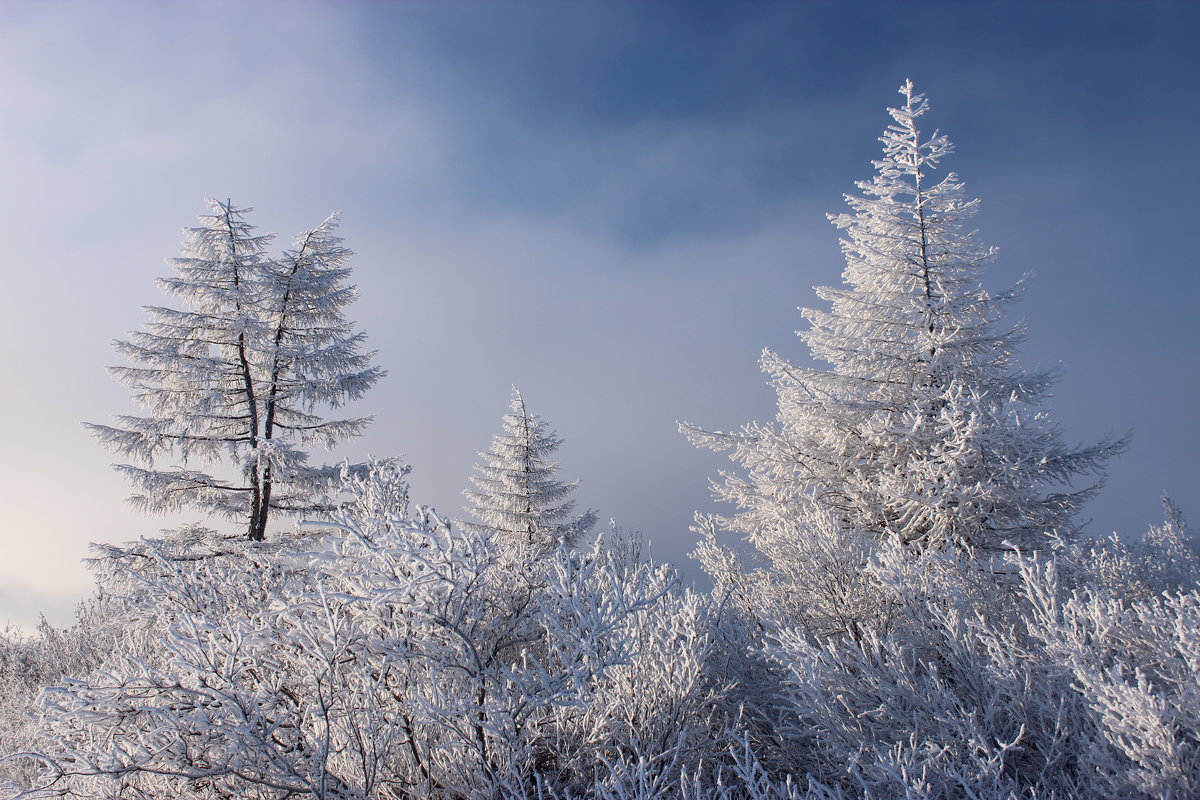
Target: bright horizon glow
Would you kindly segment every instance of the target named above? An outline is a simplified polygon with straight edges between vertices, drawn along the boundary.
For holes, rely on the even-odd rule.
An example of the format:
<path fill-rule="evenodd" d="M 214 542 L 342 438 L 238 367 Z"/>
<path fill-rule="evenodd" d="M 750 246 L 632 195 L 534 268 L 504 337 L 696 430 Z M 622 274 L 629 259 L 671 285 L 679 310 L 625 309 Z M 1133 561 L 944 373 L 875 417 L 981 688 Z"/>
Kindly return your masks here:
<path fill-rule="evenodd" d="M 1184 3 L 757 4 L 631 3 L 50 3 L 0 4 L 0 169 L 5 290 L 0 294 L 6 458 L 0 483 L 6 513 L 0 564 L 0 618 L 30 628 L 41 611 L 61 626 L 90 588 L 87 543 L 133 540 L 174 523 L 127 509 L 128 488 L 81 426 L 130 409 L 126 392 L 103 369 L 119 361 L 108 344 L 144 323 L 141 306 L 165 302 L 154 283 L 211 194 L 257 209 L 249 220 L 286 240 L 338 210 L 361 298 L 349 311 L 390 374 L 351 411 L 377 417 L 364 438 L 322 460 L 405 454 L 412 465 L 413 499 L 456 517 L 477 455 L 498 431 L 512 384 L 563 439 L 561 479 L 580 481 L 578 504 L 647 534 L 653 553 L 696 577 L 689 526 L 694 510 L 714 510 L 706 483 L 730 462 L 690 446 L 674 427 L 678 419 L 721 430 L 774 418 L 774 396 L 756 365 L 762 347 L 806 363 L 798 307 L 819 304 L 810 287 L 840 282 L 838 235 L 825 218 L 870 170 L 897 86 L 908 76 L 931 101 L 928 124 L 946 131 L 959 150 L 946 164 L 981 201 L 980 238 L 1001 248 L 986 285 L 997 290 L 1033 272 L 1027 296 L 1008 317 L 1030 327 L 1020 364 L 1065 366 L 1051 410 L 1071 442 L 1134 430 L 1131 451 L 1109 464 L 1107 486 L 1088 509 L 1091 533 L 1135 536 L 1160 519 L 1159 495 L 1166 490 L 1193 519 L 1200 517 L 1200 429 L 1193 415 L 1200 377 L 1195 195 L 1198 56 L 1190 40 L 1200 9 Z"/>

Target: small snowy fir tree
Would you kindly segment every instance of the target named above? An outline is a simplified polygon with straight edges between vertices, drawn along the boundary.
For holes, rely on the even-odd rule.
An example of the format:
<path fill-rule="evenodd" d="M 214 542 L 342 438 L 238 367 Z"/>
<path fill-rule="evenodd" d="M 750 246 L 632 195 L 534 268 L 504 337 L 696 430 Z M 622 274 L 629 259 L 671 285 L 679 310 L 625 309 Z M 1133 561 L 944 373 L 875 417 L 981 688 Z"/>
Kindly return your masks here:
<path fill-rule="evenodd" d="M 484 462 L 475 466 L 478 475 L 470 477 L 477 491 L 465 490 L 468 513 L 480 522 L 461 522 L 466 530 L 477 533 L 489 531 L 512 547 L 544 554 L 563 543 L 572 544 L 589 531 L 596 521 L 595 514 L 590 511 L 572 518 L 576 503 L 567 498 L 579 482 L 564 483 L 554 478 L 559 465 L 547 460 L 563 443 L 539 416 L 528 413 L 520 392 L 514 388 L 511 412 L 502 418 L 503 432 L 494 437 L 490 449 L 480 455 Z"/>
<path fill-rule="evenodd" d="M 141 465 L 118 464 L 137 491 L 132 502 L 146 511 L 168 511 L 190 507 L 246 522 L 248 539 L 263 540 L 271 512 L 300 513 L 327 510 L 329 492 L 339 476 L 336 468 L 308 466 L 305 446 L 329 446 L 360 433 L 370 418 L 324 420 L 313 413 L 318 405 L 338 406 L 362 395 L 385 373 L 370 364 L 373 354 L 362 350 L 363 337 L 344 318 L 344 308 L 357 297 L 354 287 L 346 285 L 350 253 L 335 234 L 336 215 L 302 236 L 278 259 L 265 254 L 272 236 L 257 236 L 245 217 L 249 210 L 211 199 L 202 226 L 186 230 L 181 257 L 171 260 L 176 274 L 159 281 L 165 292 L 183 301 L 185 309 L 150 307 L 147 326 L 114 347 L 135 365 L 110 368 L 112 373 L 132 390 L 133 399 L 147 411 L 146 416 L 120 416 L 115 426 L 87 424 L 103 445 L 122 456 L 135 458 Z M 224 464 L 235 468 L 212 474 L 192 467 Z M 179 461 L 168 469 L 157 468 L 157 461 L 166 455 Z"/>
<path fill-rule="evenodd" d="M 682 428 L 695 444 L 729 453 L 748 475 L 727 474 L 715 494 L 740 509 L 733 518 L 702 521 L 702 526 L 745 534 L 767 562 L 807 571 L 828 542 L 808 548 L 808 535 L 869 545 L 852 564 L 837 564 L 821 583 L 830 603 L 854 583 L 873 542 L 890 541 L 912 552 L 951 552 L 987 561 L 1010 549 L 1039 550 L 1056 537 L 1070 538 L 1077 529 L 1072 516 L 1095 487 L 1052 491 L 1077 476 L 1095 472 L 1124 442 L 1107 442 L 1077 450 L 1065 445 L 1043 407 L 1053 375 L 1021 371 L 1012 358 L 1024 332 L 998 324 L 1018 291 L 989 292 L 981 285 L 982 271 L 994 256 L 968 226 L 979 201 L 964 199 L 962 183 L 952 171 L 939 181 L 931 174 L 954 148 L 943 134 L 922 137 L 917 120 L 928 111 L 926 101 L 907 81 L 900 89 L 905 103 L 890 111 L 894 121 L 881 138 L 885 151 L 873 179 L 856 184 L 862 193 L 845 197 L 852 212 L 829 217 L 844 232 L 845 286 L 815 290 L 831 310 L 802 310 L 812 328 L 799 334 L 830 370 L 799 367 L 766 349 L 761 360 L 779 396 L 775 424 L 751 424 L 734 433 L 709 432 L 686 424 Z M 716 569 L 730 568 L 708 544 L 700 556 Z M 813 530 L 813 519 L 821 520 L 824 534 Z"/>

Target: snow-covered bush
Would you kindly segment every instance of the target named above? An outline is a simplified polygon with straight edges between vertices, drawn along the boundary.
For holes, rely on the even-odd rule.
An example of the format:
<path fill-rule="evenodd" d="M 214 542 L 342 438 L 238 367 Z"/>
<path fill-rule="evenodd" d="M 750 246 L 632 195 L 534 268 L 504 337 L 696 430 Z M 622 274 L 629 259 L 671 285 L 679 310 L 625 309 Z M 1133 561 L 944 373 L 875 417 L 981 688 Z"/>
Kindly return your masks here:
<path fill-rule="evenodd" d="M 1057 589 L 1053 565 L 1024 564 L 1023 574 L 1032 605 L 1028 629 L 1040 644 L 1043 662 L 1062 666 L 1087 704 L 1089 718 L 1102 735 L 1092 740 L 1085 757 L 1096 782 L 1091 791 L 1097 797 L 1193 797 L 1200 793 L 1200 589 L 1180 590 L 1131 601 L 1090 586 L 1067 593 Z"/>
<path fill-rule="evenodd" d="M 144 542 L 126 552 L 125 578 L 140 589 L 130 594 L 139 627 L 158 629 L 162 638 L 158 653 L 119 652 L 92 675 L 46 691 L 44 768 L 35 796 L 122 797 L 492 797 L 568 791 L 618 781 L 626 765 L 644 761 L 664 790 L 709 755 L 712 697 L 703 672 L 708 616 L 700 596 L 680 593 L 669 570 L 629 561 L 600 541 L 581 554 L 562 548 L 535 570 L 515 564 L 489 536 L 455 531 L 428 508 L 409 506 L 403 468 L 384 463 L 365 478 L 347 475 L 347 487 L 358 497 L 327 524 L 334 532 L 269 545 L 243 541 L 208 549 L 192 541 L 184 558 L 166 542 Z"/>
<path fill-rule="evenodd" d="M 19 755 L 40 749 L 42 735 L 37 719 L 39 694 L 43 687 L 58 683 L 67 678 L 85 676 L 98 666 L 118 646 L 123 634 L 118 603 L 101 593 L 77 605 L 74 625 L 59 629 L 43 619 L 32 636 L 13 628 L 0 629 L 0 786 L 6 783 L 27 785 L 32 781 L 39 765 L 35 759 Z"/>
<path fill-rule="evenodd" d="M 722 687 L 712 684 L 706 666 L 714 645 L 710 631 L 708 608 L 703 598 L 693 592 L 676 593 L 671 571 L 621 560 L 602 537 L 585 558 L 559 558 L 553 566 L 544 605 L 550 672 L 584 679 L 575 685 L 573 703 L 557 703 L 549 708 L 548 729 L 553 735 L 542 744 L 563 787 L 580 792 L 602 791 L 628 797 L 634 780 L 647 797 L 671 796 L 678 791 L 684 774 L 713 758 L 720 745 L 714 734 L 722 724 L 717 708 Z"/>
<path fill-rule="evenodd" d="M 911 579 L 906 625 L 889 633 L 816 637 L 800 627 L 783 628 L 766 637 L 763 653 L 777 680 L 772 696 L 759 701 L 759 708 L 773 709 L 775 737 L 760 736 L 752 742 L 755 760 L 778 781 L 788 777 L 852 797 L 1011 799 L 1028 797 L 1195 798 L 1200 778 L 1200 597 L 1196 590 L 1130 602 L 1093 587 L 1068 589 L 1059 578 L 1053 559 L 1016 556 L 1009 559 L 1018 594 L 993 607 L 962 602 L 933 582 Z"/>
<path fill-rule="evenodd" d="M 1169 497 L 1163 496 L 1164 519 L 1161 524 L 1151 526 L 1135 544 L 1128 544 L 1115 534 L 1101 541 L 1082 544 L 1077 560 L 1085 582 L 1093 582 L 1111 594 L 1129 599 L 1147 599 L 1168 592 L 1195 589 L 1200 582 L 1200 543 L 1189 527 L 1180 510 Z"/>

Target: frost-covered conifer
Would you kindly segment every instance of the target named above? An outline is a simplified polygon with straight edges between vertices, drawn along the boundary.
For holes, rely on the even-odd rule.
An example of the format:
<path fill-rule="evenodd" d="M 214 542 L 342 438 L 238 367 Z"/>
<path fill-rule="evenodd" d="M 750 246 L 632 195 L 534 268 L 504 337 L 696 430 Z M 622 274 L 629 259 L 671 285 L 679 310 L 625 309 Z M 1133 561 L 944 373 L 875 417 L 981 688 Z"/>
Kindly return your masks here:
<path fill-rule="evenodd" d="M 147 411 L 145 416 L 118 416 L 116 426 L 86 425 L 107 448 L 140 463 L 119 465 L 138 493 L 132 500 L 146 511 L 165 511 L 191 507 L 247 522 L 248 538 L 263 540 L 271 511 L 298 513 L 326 509 L 329 488 L 338 478 L 338 469 L 308 466 L 305 446 L 329 446 L 360 433 L 370 418 L 323 420 L 313 412 L 319 405 L 337 406 L 361 396 L 384 372 L 370 364 L 373 353 L 362 351 L 363 336 L 346 321 L 343 310 L 357 295 L 346 283 L 349 253 L 335 234 L 336 215 L 298 238 L 278 259 L 265 254 L 272 236 L 257 236 L 245 217 L 249 210 L 211 199 L 202 226 L 186 230 L 181 256 L 171 260 L 176 274 L 159 282 L 166 293 L 182 301 L 184 308 L 147 307 L 148 324 L 114 347 L 135 365 L 110 368 L 114 376 L 132 389 L 133 399 Z M 228 462 L 235 469 L 215 473 L 199 470 Z M 179 463 L 164 470 L 156 464 L 162 457 L 173 457 Z"/>
<path fill-rule="evenodd" d="M 562 543 L 570 543 L 587 533 L 596 522 L 595 514 L 590 511 L 572 518 L 575 502 L 567 498 L 579 482 L 564 483 L 554 478 L 559 465 L 547 460 L 563 443 L 540 417 L 528 412 L 520 392 L 514 389 L 510 413 L 502 418 L 503 432 L 495 436 L 488 452 L 480 453 L 483 463 L 474 466 L 478 474 L 470 478 L 477 491 L 464 490 L 468 503 L 465 509 L 480 522 L 462 522 L 463 528 L 473 532 L 489 531 L 514 547 L 526 548 L 534 552 L 548 552 Z"/>
<path fill-rule="evenodd" d="M 739 507 L 736 515 L 715 525 L 747 536 L 769 562 L 785 559 L 804 567 L 812 519 L 821 519 L 828 540 L 893 540 L 914 551 L 950 550 L 985 559 L 1013 546 L 1035 551 L 1056 536 L 1070 537 L 1077 528 L 1072 515 L 1095 487 L 1057 489 L 1079 475 L 1093 473 L 1124 444 L 1113 441 L 1078 449 L 1066 445 L 1043 407 L 1053 375 L 1021 371 L 1012 357 L 1025 332 L 1001 325 L 1004 309 L 1020 295 L 1017 290 L 990 292 L 980 281 L 994 250 L 979 243 L 969 224 L 979 201 L 965 199 L 961 182 L 952 171 L 939 180 L 933 174 L 954 147 L 944 135 L 923 136 L 917 123 L 929 106 L 908 81 L 899 89 L 905 99 L 881 139 L 885 150 L 874 177 L 856 184 L 862 193 L 845 197 L 852 212 L 829 217 L 844 233 L 844 286 L 816 289 L 830 310 L 803 309 L 811 329 L 800 333 L 815 357 L 832 365 L 826 370 L 796 366 L 767 349 L 761 360 L 779 396 L 775 424 L 750 424 L 733 433 L 708 432 L 686 424 L 683 428 L 695 444 L 728 453 L 747 473 L 727 475 L 715 494 Z M 853 595 L 859 564 L 838 565 L 823 583 L 831 603 L 846 586 Z"/>

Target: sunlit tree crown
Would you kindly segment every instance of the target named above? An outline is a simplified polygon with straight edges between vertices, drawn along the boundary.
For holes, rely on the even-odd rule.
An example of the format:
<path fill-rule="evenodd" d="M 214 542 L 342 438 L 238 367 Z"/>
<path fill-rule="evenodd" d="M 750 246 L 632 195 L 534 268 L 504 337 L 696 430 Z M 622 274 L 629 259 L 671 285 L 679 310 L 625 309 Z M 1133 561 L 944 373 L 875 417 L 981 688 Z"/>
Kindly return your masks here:
<path fill-rule="evenodd" d="M 1012 356 L 1024 330 L 1000 325 L 1006 308 L 1018 291 L 989 292 L 981 278 L 995 251 L 979 243 L 969 224 L 979 201 L 964 198 L 962 182 L 951 172 L 936 180 L 935 172 L 954 148 L 944 134 L 923 135 L 918 124 L 929 105 L 908 81 L 899 89 L 904 99 L 881 138 L 884 152 L 871 179 L 856 183 L 860 193 L 845 196 L 850 212 L 829 217 L 843 233 L 844 285 L 816 289 L 830 309 L 803 309 L 811 328 L 800 333 L 813 355 L 831 366 L 824 370 L 796 366 L 767 349 L 761 361 L 777 392 L 779 412 L 775 424 L 751 424 L 730 435 L 684 426 L 696 444 L 729 452 L 748 474 L 730 474 L 717 489 L 718 498 L 736 503 L 740 512 L 725 523 L 765 548 L 804 535 L 797 525 L 812 504 L 847 529 L 925 549 L 949 546 L 975 551 L 997 551 L 1012 545 L 1033 548 L 1076 531 L 1072 516 L 1094 487 L 1054 491 L 1074 477 L 1096 471 L 1104 459 L 1121 448 L 1121 442 L 1076 449 L 1066 446 L 1041 405 L 1053 376 L 1017 370 Z"/>
<path fill-rule="evenodd" d="M 336 235 L 337 215 L 296 238 L 292 248 L 273 258 L 265 252 L 273 237 L 257 235 L 245 216 L 252 210 L 209 199 L 210 213 L 201 217 L 202 225 L 186 230 L 181 255 L 171 260 L 173 274 L 158 281 L 167 294 L 181 301 L 183 308 L 150 307 L 145 327 L 113 345 L 132 365 L 110 368 L 144 410 L 144 416 L 120 415 L 113 426 L 87 425 L 104 446 L 139 463 L 117 465 L 135 487 L 134 504 L 148 511 L 170 511 L 191 507 L 228 518 L 246 520 L 249 539 L 263 539 L 271 512 L 302 513 L 329 509 L 328 492 L 340 475 L 337 468 L 309 466 L 307 447 L 328 447 L 362 432 L 369 418 L 325 419 L 314 413 L 319 406 L 337 407 L 359 397 L 383 375 L 343 312 L 357 292 L 347 283 L 350 252 Z M 164 470 L 158 463 L 171 458 L 178 463 Z M 226 464 L 224 472 L 207 472 L 206 468 Z"/>

